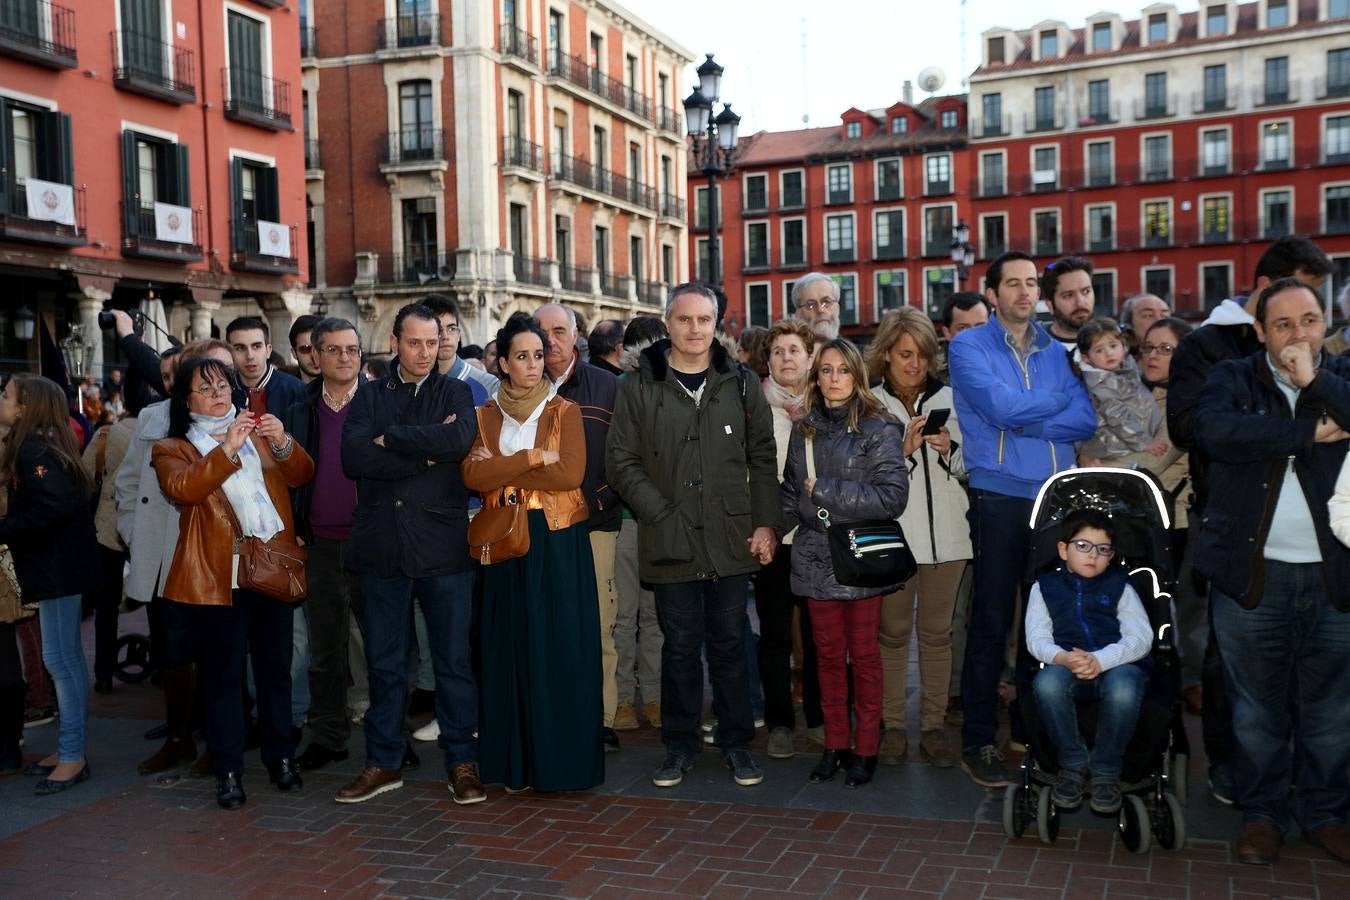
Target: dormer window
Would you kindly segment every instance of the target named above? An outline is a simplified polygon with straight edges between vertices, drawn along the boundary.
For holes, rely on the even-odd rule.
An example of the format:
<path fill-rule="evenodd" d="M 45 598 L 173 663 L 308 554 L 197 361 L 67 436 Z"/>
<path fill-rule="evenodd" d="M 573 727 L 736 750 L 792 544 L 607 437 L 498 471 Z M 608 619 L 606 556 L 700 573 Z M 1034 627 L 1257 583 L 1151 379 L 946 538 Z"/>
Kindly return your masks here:
<path fill-rule="evenodd" d="M 1224 35 L 1228 33 L 1228 11 L 1225 5 L 1211 5 L 1206 8 L 1206 36 Z"/>
<path fill-rule="evenodd" d="M 1110 22 L 1097 22 L 1092 27 L 1092 51 L 1097 52 L 1110 51 L 1112 49 L 1112 30 Z"/>
<path fill-rule="evenodd" d="M 1168 39 L 1168 19 L 1165 13 L 1150 15 L 1148 19 L 1148 44 L 1166 43 Z"/>
<path fill-rule="evenodd" d="M 846 123 L 845 130 L 846 138 L 851 139 L 857 139 L 861 137 L 861 123 L 855 121 Z"/>
<path fill-rule="evenodd" d="M 958 112 L 955 110 L 945 110 L 941 112 L 940 125 L 943 129 L 954 129 L 958 127 Z"/>
<path fill-rule="evenodd" d="M 1285 27 L 1289 25 L 1289 9 L 1288 0 L 1267 0 L 1267 16 L 1266 27 L 1271 28 Z"/>
<path fill-rule="evenodd" d="M 1041 59 L 1052 58 L 1058 56 L 1058 35 L 1056 31 L 1052 30 L 1046 30 L 1039 33 L 1039 56 Z"/>
<path fill-rule="evenodd" d="M 891 134 L 905 134 L 908 130 L 908 119 L 903 116 L 894 116 L 891 120 Z"/>
<path fill-rule="evenodd" d="M 1006 62 L 1005 51 L 1005 38 L 1001 37 L 992 37 L 988 39 L 988 63 L 992 65 L 1001 65 Z"/>

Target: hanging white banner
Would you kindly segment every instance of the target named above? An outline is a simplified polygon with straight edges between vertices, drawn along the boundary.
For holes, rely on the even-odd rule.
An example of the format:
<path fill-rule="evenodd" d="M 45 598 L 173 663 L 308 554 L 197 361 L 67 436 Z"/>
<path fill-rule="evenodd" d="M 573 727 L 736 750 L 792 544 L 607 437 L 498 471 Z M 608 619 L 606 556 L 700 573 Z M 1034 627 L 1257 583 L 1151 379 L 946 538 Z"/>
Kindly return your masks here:
<path fill-rule="evenodd" d="M 159 202 L 154 202 L 155 238 L 160 241 L 187 244 L 193 244 L 193 232 L 191 208 Z"/>
<path fill-rule="evenodd" d="M 50 182 L 28 177 L 24 182 L 26 193 L 28 218 L 55 222 L 69 226 L 76 226 L 74 194 L 72 186 L 64 184 Z"/>
<path fill-rule="evenodd" d="M 291 256 L 290 236 L 288 227 L 278 223 L 258 219 L 258 239 L 259 245 L 258 252 L 263 255 L 286 258 Z"/>

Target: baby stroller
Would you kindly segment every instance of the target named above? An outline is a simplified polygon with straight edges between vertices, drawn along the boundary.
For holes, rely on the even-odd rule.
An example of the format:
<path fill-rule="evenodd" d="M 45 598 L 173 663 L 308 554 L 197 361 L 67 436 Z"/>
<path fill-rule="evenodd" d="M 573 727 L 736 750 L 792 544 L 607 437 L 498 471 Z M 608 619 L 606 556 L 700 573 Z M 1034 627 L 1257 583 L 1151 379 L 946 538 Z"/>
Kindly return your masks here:
<path fill-rule="evenodd" d="M 1153 630 L 1150 677 L 1134 734 L 1124 755 L 1121 787 L 1124 795 L 1116 826 L 1128 851 L 1146 854 L 1154 838 L 1166 850 L 1180 849 L 1185 843 L 1184 803 L 1189 749 L 1179 701 L 1179 661 L 1174 644 L 1171 605 L 1173 579 L 1170 533 L 1172 502 L 1154 475 L 1146 471 L 1115 468 L 1087 468 L 1062 471 L 1043 484 L 1033 508 L 1031 552 L 1028 564 L 1028 580 L 1060 563 L 1056 548 L 1061 520 L 1072 510 L 1090 508 L 1108 514 L 1115 527 L 1116 564 L 1125 566 L 1148 614 Z M 1054 843 L 1059 832 L 1060 812 L 1052 801 L 1052 786 L 1058 771 L 1055 748 L 1039 718 L 1030 684 L 1040 666 L 1024 652 L 1017 676 L 1019 704 L 1027 746 L 1019 780 L 1005 789 L 1002 827 L 1009 838 L 1020 838 L 1033 821 L 1042 843 Z M 1096 703 L 1079 704 L 1079 726 L 1090 746 L 1095 731 Z"/>

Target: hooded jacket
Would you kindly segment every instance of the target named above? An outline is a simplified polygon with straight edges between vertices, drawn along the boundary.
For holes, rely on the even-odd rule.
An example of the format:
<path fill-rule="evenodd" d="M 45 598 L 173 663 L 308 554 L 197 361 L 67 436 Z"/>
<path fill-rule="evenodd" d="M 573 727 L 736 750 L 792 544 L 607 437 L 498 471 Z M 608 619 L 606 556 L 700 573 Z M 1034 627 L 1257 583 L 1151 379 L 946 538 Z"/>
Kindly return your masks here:
<path fill-rule="evenodd" d="M 666 338 L 641 353 L 638 371 L 622 379 L 605 450 L 608 480 L 640 522 L 639 565 L 642 580 L 651 583 L 679 583 L 750 574 L 760 569 L 747 544 L 756 527 L 771 527 L 781 532 L 781 514 L 771 413 L 757 379 L 714 341 L 699 404 L 669 372 L 670 341 Z"/>
<path fill-rule="evenodd" d="M 1093 437 L 1079 445 L 1080 452 L 1089 457 L 1107 460 L 1117 459 L 1130 453 L 1143 451 L 1159 432 L 1164 424 L 1162 412 L 1147 386 L 1143 385 L 1137 365 L 1127 356 L 1116 370 L 1102 370 L 1091 365 L 1079 355 L 1079 362 L 1083 379 L 1097 416 L 1097 430 Z"/>
<path fill-rule="evenodd" d="M 1015 348 L 1012 337 L 996 317 L 983 327 L 968 329 L 949 342 L 949 367 L 957 414 L 965 437 L 964 457 L 972 488 L 1033 499 L 1044 481 L 1056 472 L 1075 466 L 1074 442 L 1088 439 L 1096 432 L 1096 415 L 1084 385 L 1073 373 L 1060 344 L 1035 322 L 1029 323 L 1031 345 L 1024 361 Z"/>

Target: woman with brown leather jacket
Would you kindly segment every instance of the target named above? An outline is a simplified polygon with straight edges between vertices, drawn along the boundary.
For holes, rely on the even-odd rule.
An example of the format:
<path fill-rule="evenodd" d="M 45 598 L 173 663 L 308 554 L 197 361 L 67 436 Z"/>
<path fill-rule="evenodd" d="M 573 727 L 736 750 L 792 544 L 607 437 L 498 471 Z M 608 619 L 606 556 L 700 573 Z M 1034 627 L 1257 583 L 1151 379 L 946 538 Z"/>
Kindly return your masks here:
<path fill-rule="evenodd" d="M 241 702 L 246 651 L 252 658 L 263 758 L 273 782 L 280 791 L 298 790 L 303 785 L 294 761 L 295 749 L 291 728 L 291 658 L 294 605 L 238 587 L 236 521 L 243 536 L 296 540 L 288 490 L 312 479 L 314 463 L 271 414 L 257 418 L 232 406 L 233 373 L 218 360 L 205 356 L 186 363 L 177 374 L 171 394 L 169 436 L 155 444 L 151 459 L 164 493 L 180 510 L 178 543 L 163 592 L 167 600 L 192 605 L 205 703 L 207 740 L 217 779 L 217 803 L 223 808 L 236 809 L 247 800 L 242 787 L 244 714 Z"/>
<path fill-rule="evenodd" d="M 585 468 L 586 448 L 580 407 L 556 395 L 543 370 L 548 337 L 530 316 L 516 313 L 497 334 L 498 366 L 504 377 L 492 401 L 479 409 L 479 435 L 461 467 L 466 486 L 483 494 L 483 514 L 512 503 L 527 508 L 529 546 L 526 555 L 484 565 L 481 634 L 482 658 L 479 755 L 483 783 L 503 783 L 509 791 L 586 790 L 604 781 L 599 608 L 587 525 L 587 506 L 580 490 Z"/>

